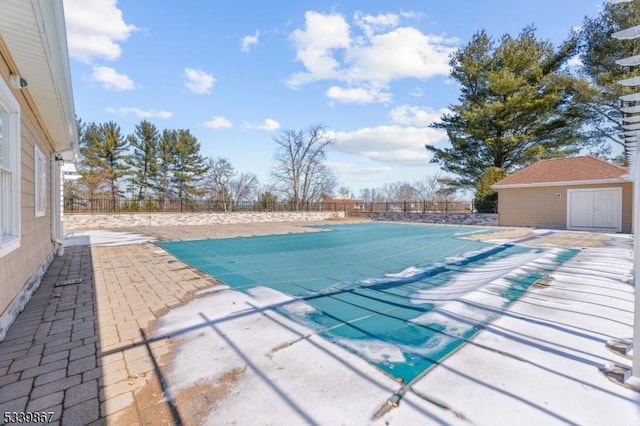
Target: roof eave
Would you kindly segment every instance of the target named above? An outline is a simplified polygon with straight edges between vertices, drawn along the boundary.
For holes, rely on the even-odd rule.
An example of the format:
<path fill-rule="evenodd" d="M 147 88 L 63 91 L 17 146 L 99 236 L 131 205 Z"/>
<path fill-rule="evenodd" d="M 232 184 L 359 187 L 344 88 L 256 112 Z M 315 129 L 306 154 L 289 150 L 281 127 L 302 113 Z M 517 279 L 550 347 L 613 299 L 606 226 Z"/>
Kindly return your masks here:
<path fill-rule="evenodd" d="M 544 182 L 513 184 L 501 184 L 503 185 L 495 184 L 490 187 L 495 190 L 507 189 L 524 188 L 549 187 L 562 186 L 581 186 L 590 185 L 613 184 L 631 182 L 631 177 L 628 175 L 624 175 L 617 178 L 592 180 L 570 181 Z"/>
<path fill-rule="evenodd" d="M 73 97 L 66 32 L 62 0 L 4 0 L 4 7 L 12 10 L 12 16 L 3 22 L 0 16 L 0 30 L 17 67 L 15 71 L 30 84 L 25 88 L 33 101 L 48 133 L 55 151 L 77 151 L 78 138 Z M 17 22 L 10 20 L 15 16 L 23 18 Z"/>
<path fill-rule="evenodd" d="M 66 124 L 66 135 L 60 135 L 60 140 L 54 141 L 56 150 L 77 150 L 78 144 L 78 137 L 73 96 L 66 32 L 66 27 L 62 1 L 40 0 L 34 0 L 34 9 L 37 21 L 41 29 L 41 34 L 45 51 L 50 67 L 51 77 L 53 81 L 59 106 L 60 119 Z"/>

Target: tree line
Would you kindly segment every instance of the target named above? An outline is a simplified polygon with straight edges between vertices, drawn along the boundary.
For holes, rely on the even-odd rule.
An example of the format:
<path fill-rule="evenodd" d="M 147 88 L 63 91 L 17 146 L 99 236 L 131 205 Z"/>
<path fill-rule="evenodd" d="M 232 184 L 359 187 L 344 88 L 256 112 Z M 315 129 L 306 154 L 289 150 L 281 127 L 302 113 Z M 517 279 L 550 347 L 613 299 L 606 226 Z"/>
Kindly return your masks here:
<path fill-rule="evenodd" d="M 77 183 L 69 182 L 65 189 L 65 195 L 93 199 L 110 198 L 114 206 L 121 197 L 133 198 L 141 206 L 159 203 L 161 209 L 173 201 L 213 201 L 216 208 L 228 212 L 249 201 L 257 201 L 265 210 L 279 202 L 286 202 L 297 210 L 310 203 L 315 203 L 325 198 L 355 198 L 356 196 L 347 185 L 338 187 L 337 179 L 325 163 L 327 150 L 335 142 L 327 137 L 323 125 L 313 125 L 306 129 L 283 131 L 275 138 L 274 165 L 269 184 L 261 184 L 255 173 L 237 171 L 228 158 L 219 157 L 205 157 L 200 154 L 201 145 L 195 136 L 185 129 L 159 129 L 151 122 L 144 120 L 136 125 L 132 134 L 125 136 L 118 125 L 112 121 L 100 124 L 78 122 L 81 149 L 78 167 L 81 178 Z M 450 186 L 451 180 L 440 173 L 433 176 L 411 182 L 401 181 L 384 184 L 381 188 L 366 188 L 359 191 L 358 198 L 367 203 L 406 201 L 427 201 L 432 202 L 453 201 L 455 190 Z"/>
<path fill-rule="evenodd" d="M 104 123 L 84 123 L 78 119 L 78 129 L 80 137 L 80 159 L 78 163 L 79 181 L 66 183 L 65 192 L 66 197 L 80 196 L 90 198 L 108 197 L 115 203 L 120 197 L 129 196 L 141 202 L 152 199 L 161 203 L 169 203 L 173 201 L 213 200 L 226 211 L 231 211 L 243 201 L 259 199 L 263 203 L 272 204 L 280 200 L 292 203 L 294 209 L 333 195 L 337 184 L 336 177 L 325 164 L 327 149 L 334 141 L 326 136 L 324 127 L 318 124 L 299 130 L 285 130 L 275 138 L 274 166 L 271 172 L 272 181 L 262 185 L 255 173 L 237 171 L 228 158 L 219 157 L 206 157 L 201 154 L 201 143 L 188 129 L 158 129 L 155 124 L 145 120 L 136 125 L 132 134 L 125 135 L 118 124 L 112 121 Z"/>

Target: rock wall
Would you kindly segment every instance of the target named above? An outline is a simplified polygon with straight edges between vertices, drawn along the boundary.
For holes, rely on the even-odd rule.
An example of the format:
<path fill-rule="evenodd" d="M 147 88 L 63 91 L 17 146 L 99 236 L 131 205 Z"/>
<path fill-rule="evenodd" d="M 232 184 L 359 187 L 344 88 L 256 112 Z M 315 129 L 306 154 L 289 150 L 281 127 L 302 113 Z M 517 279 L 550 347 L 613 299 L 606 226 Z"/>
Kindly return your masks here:
<path fill-rule="evenodd" d="M 170 226 L 193 225 L 223 224 L 261 222 L 295 222 L 318 221 L 334 218 L 345 217 L 344 212 L 282 212 L 260 213 L 181 213 L 177 214 L 165 213 L 105 214 L 64 214 L 63 221 L 65 231 L 80 229 L 108 229 L 121 227 L 144 226 Z"/>
<path fill-rule="evenodd" d="M 363 213 L 358 213 L 354 216 L 367 218 L 376 221 L 394 221 L 451 224 L 480 225 L 484 225 L 489 226 L 498 225 L 498 214 L 482 213 L 415 213 L 393 212 L 365 212 Z"/>

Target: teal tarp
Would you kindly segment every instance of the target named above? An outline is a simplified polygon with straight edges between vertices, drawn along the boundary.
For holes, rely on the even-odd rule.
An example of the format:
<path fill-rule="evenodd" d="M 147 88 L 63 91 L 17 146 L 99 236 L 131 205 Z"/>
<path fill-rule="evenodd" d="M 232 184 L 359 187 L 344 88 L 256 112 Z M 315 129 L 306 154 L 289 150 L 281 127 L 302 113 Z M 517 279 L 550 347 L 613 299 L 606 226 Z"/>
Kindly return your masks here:
<path fill-rule="evenodd" d="M 245 291 L 257 286 L 265 286 L 293 296 L 296 303 L 304 302 L 306 309 L 293 309 L 293 303 L 277 306 L 277 311 L 316 330 L 322 336 L 361 356 L 391 376 L 409 382 L 442 359 L 472 336 L 487 322 L 499 315 L 502 309 L 521 296 L 532 283 L 575 254 L 571 249 L 549 254 L 546 249 L 507 245 L 494 245 L 460 237 L 485 231 L 481 228 L 380 223 L 321 226 L 318 232 L 295 234 L 158 243 L 177 258 L 232 287 Z M 535 260 L 545 257 L 545 263 Z"/>

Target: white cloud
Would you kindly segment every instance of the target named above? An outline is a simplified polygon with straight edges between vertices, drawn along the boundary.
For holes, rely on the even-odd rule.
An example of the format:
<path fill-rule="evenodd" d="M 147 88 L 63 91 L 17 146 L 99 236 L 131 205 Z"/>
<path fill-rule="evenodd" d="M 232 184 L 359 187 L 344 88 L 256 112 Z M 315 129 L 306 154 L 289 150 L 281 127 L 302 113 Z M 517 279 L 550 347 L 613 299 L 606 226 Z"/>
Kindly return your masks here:
<path fill-rule="evenodd" d="M 281 126 L 279 122 L 273 119 L 269 118 L 266 118 L 263 123 L 256 125 L 248 123 L 244 123 L 243 127 L 247 129 L 257 129 L 267 131 L 274 131 L 280 128 Z"/>
<path fill-rule="evenodd" d="M 380 97 L 371 96 L 370 87 L 387 87 L 392 80 L 409 78 L 426 79 L 436 76 L 449 74 L 449 56 L 455 49 L 458 39 L 426 34 L 413 27 L 400 26 L 401 18 L 414 17 L 411 13 L 368 15 L 358 12 L 354 15 L 355 33 L 351 34 L 351 27 L 343 16 L 335 13 L 327 14 L 311 11 L 305 13 L 305 28 L 294 30 L 290 37 L 296 50 L 297 60 L 303 64 L 304 71 L 290 75 L 286 82 L 289 87 L 294 88 L 314 81 L 331 80 L 347 83 L 349 89 L 341 89 L 336 85 L 327 91 L 327 95 L 341 101 L 380 102 Z"/>
<path fill-rule="evenodd" d="M 251 48 L 251 46 L 256 45 L 259 41 L 260 32 L 256 31 L 253 35 L 248 35 L 243 37 L 241 43 L 241 50 L 244 52 L 249 52 Z"/>
<path fill-rule="evenodd" d="M 420 127 L 425 127 L 435 122 L 439 122 L 443 114 L 447 112 L 447 109 L 435 110 L 431 108 L 406 105 L 396 106 L 391 112 L 390 115 L 393 122 L 399 124 Z"/>
<path fill-rule="evenodd" d="M 327 136 L 333 138 L 336 142 L 332 149 L 354 155 L 361 156 L 382 163 L 392 164 L 396 163 L 409 166 L 426 166 L 431 157 L 425 148 L 425 144 L 431 145 L 446 140 L 446 135 L 443 131 L 429 128 L 407 127 L 392 125 L 390 126 L 381 126 L 370 128 L 364 128 L 349 132 L 337 131 L 327 131 Z"/>
<path fill-rule="evenodd" d="M 103 88 L 119 91 L 131 90 L 135 88 L 134 82 L 127 75 L 118 73 L 114 68 L 102 66 L 93 66 L 90 79 L 101 84 Z"/>
<path fill-rule="evenodd" d="M 216 80 L 213 75 L 209 74 L 202 70 L 186 67 L 184 69 L 184 75 L 186 78 L 185 87 L 191 91 L 195 93 L 202 94 L 206 94 L 210 93 L 213 86 Z"/>
<path fill-rule="evenodd" d="M 214 129 L 220 129 L 229 128 L 233 127 L 231 121 L 224 117 L 220 116 L 216 116 L 211 119 L 212 120 L 207 121 L 204 123 L 205 127 L 211 128 Z"/>
<path fill-rule="evenodd" d="M 399 15 L 390 13 L 374 15 L 367 15 L 359 11 L 354 14 L 354 20 L 357 26 L 361 28 L 367 37 L 370 37 L 389 28 L 396 28 L 399 24 Z"/>
<path fill-rule="evenodd" d="M 403 18 L 412 19 L 420 19 L 426 16 L 428 16 L 422 12 L 416 11 L 403 11 L 399 13 Z"/>
<path fill-rule="evenodd" d="M 438 75 L 449 75 L 449 55 L 454 51 L 452 39 L 447 39 L 440 36 L 427 35 L 414 28 L 408 27 L 402 27 L 387 33 L 375 35 L 369 39 L 367 44 L 355 46 L 347 51 L 345 55 L 346 61 L 351 64 L 346 74 L 350 80 L 357 80 L 387 82 L 394 79 L 411 78 L 425 79 Z"/>
<path fill-rule="evenodd" d="M 288 81 L 289 86 L 295 87 L 314 80 L 332 78 L 337 78 L 339 74 L 339 63 L 332 55 L 334 49 L 343 48 L 348 48 L 350 44 L 349 25 L 342 15 L 334 14 L 324 15 L 314 11 L 306 11 L 305 16 L 305 30 L 296 29 L 290 36 L 296 48 L 298 60 L 303 63 L 308 72 L 296 74 L 290 77 Z"/>
<path fill-rule="evenodd" d="M 120 57 L 122 51 L 120 43 L 126 41 L 137 28 L 133 25 L 125 23 L 122 12 L 117 6 L 117 0 L 95 0 L 91 1 L 81 0 L 64 0 L 64 7 L 69 53 L 71 57 L 88 64 L 95 58 L 110 60 L 115 60 Z"/>
<path fill-rule="evenodd" d="M 340 175 L 359 176 L 360 180 L 366 177 L 377 176 L 382 174 L 388 173 L 394 169 L 389 166 L 364 166 L 360 163 L 346 162 L 337 162 L 327 161 L 326 164 L 330 169 Z"/>
<path fill-rule="evenodd" d="M 131 114 L 139 118 L 156 118 L 167 119 L 172 117 L 173 113 L 163 110 L 144 110 L 137 107 L 124 107 L 114 108 L 110 107 L 106 109 L 107 112 L 122 116 Z"/>
<path fill-rule="evenodd" d="M 280 127 L 280 123 L 270 118 L 266 118 L 262 125 L 257 126 L 258 129 L 268 131 L 272 131 L 276 130 Z"/>
<path fill-rule="evenodd" d="M 383 92 L 378 88 L 365 87 L 349 88 L 344 88 L 336 86 L 331 86 L 326 93 L 327 97 L 343 103 L 365 103 L 380 102 L 385 103 L 391 101 L 392 97 L 391 93 L 387 92 Z"/>

